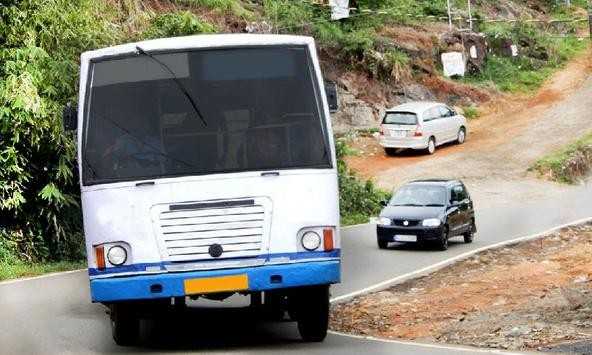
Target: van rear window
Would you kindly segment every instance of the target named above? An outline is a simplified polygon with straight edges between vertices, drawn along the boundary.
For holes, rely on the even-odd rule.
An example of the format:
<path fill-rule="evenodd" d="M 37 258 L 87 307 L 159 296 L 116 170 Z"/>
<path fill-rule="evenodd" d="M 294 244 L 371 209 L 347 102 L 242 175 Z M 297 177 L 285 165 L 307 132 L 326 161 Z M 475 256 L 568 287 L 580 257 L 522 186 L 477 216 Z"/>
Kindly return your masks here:
<path fill-rule="evenodd" d="M 417 115 L 413 113 L 407 112 L 387 112 L 383 120 L 383 124 L 387 124 L 410 125 L 417 125 Z"/>

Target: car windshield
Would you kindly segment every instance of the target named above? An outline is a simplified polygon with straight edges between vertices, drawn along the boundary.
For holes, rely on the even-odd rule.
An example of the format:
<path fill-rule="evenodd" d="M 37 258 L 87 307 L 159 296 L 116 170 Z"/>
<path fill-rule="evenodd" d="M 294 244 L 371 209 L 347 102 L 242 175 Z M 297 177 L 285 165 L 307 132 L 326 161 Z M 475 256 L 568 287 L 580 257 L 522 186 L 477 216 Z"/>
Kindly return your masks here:
<path fill-rule="evenodd" d="M 395 192 L 389 203 L 392 206 L 418 206 L 422 207 L 427 206 L 443 206 L 446 201 L 446 189 L 441 186 L 433 186 L 427 185 L 413 184 L 404 186 Z"/>
<path fill-rule="evenodd" d="M 83 138 L 83 180 L 86 185 L 162 177 L 252 171 L 304 168 L 331 168 L 327 132 L 320 104 L 319 90 L 307 46 L 266 46 L 260 47 L 198 50 L 182 52 L 168 52 L 112 58 L 91 62 L 89 93 L 85 111 L 86 119 Z"/>
<path fill-rule="evenodd" d="M 409 125 L 417 125 L 417 115 L 413 113 L 407 112 L 387 112 L 383 121 L 384 124 L 388 124 Z"/>

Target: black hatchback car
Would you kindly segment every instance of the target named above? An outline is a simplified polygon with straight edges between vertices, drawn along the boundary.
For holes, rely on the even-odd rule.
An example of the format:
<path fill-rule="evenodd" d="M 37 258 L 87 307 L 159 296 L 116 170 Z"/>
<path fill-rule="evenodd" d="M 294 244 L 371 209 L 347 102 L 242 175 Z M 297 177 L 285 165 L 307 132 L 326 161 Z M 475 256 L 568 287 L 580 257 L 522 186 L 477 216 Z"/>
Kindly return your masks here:
<path fill-rule="evenodd" d="M 381 212 L 377 226 L 377 241 L 380 249 L 387 248 L 389 242 L 400 242 L 433 243 L 441 250 L 446 250 L 448 246 L 448 239 L 457 236 L 463 236 L 466 243 L 471 243 L 476 230 L 475 215 L 473 202 L 464 184 L 458 180 L 419 180 L 408 183 L 396 191 Z"/>

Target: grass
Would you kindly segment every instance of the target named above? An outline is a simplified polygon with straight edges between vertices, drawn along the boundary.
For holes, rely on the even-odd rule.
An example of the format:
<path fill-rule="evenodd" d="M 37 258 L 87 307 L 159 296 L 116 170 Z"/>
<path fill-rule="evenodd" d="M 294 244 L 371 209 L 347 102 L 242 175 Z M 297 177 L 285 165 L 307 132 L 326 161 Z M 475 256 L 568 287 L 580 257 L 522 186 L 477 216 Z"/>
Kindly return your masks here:
<path fill-rule="evenodd" d="M 86 261 L 70 262 L 72 261 L 59 261 L 61 262 L 37 263 L 29 264 L 21 262 L 13 264 L 6 264 L 4 263 L 0 264 L 0 281 L 25 277 L 36 276 L 55 272 L 68 271 L 86 268 Z"/>
<path fill-rule="evenodd" d="M 463 107 L 464 116 L 468 119 L 471 120 L 479 118 L 480 114 L 479 110 L 477 107 L 473 106 L 466 106 L 468 107 Z"/>
<path fill-rule="evenodd" d="M 542 158 L 530 167 L 528 171 L 535 171 L 541 176 L 547 177 L 558 182 L 570 184 L 574 184 L 580 179 L 588 174 L 592 168 L 592 131 L 575 142 L 568 145 Z"/>

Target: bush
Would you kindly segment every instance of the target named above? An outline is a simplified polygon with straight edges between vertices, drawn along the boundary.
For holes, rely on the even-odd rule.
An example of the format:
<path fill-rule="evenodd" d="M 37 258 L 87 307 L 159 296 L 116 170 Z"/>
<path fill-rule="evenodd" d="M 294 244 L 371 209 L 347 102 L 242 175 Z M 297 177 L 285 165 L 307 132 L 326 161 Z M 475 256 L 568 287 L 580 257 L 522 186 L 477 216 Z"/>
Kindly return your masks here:
<path fill-rule="evenodd" d="M 564 183 L 571 184 L 578 182 L 578 180 L 588 176 L 592 167 L 592 133 L 589 133 L 575 142 L 564 147 L 538 160 L 529 170 L 538 172 L 539 175 L 546 177 L 552 180 Z"/>
<path fill-rule="evenodd" d="M 347 225 L 368 222 L 369 217 L 377 215 L 381 209 L 381 202 L 389 198 L 389 194 L 377 188 L 371 180 L 362 181 L 349 169 L 343 159 L 350 151 L 346 143 L 341 139 L 336 139 L 336 147 L 338 163 L 340 206 L 342 224 Z"/>
<path fill-rule="evenodd" d="M 169 13 L 157 16 L 152 22 L 149 28 L 144 32 L 143 37 L 148 39 L 153 38 L 159 38 L 180 36 L 204 33 L 211 33 L 215 32 L 215 28 L 211 24 L 204 22 L 195 15 L 187 11 L 181 11 L 179 12 Z"/>
<path fill-rule="evenodd" d="M 103 10 L 101 3 L 88 0 L 48 0 L 41 2 L 33 0 L 13 1 L 0 8 L 0 246 L 1 259 L 7 260 L 10 254 L 17 253 L 22 260 L 64 259 L 80 257 L 82 241 L 77 178 L 75 171 L 75 147 L 72 137 L 63 132 L 61 126 L 61 110 L 67 101 L 75 101 L 79 54 L 83 51 L 116 41 L 111 25 L 95 15 Z"/>
<path fill-rule="evenodd" d="M 177 0 L 177 2 L 182 4 L 203 6 L 209 8 L 218 10 L 224 13 L 231 14 L 239 17 L 246 18 L 251 18 L 253 15 L 253 13 L 245 8 L 242 4 L 240 0 Z"/>
<path fill-rule="evenodd" d="M 479 109 L 477 107 L 473 106 L 468 106 L 463 108 L 463 112 L 465 117 L 470 120 L 475 119 L 477 119 L 480 115 Z"/>

